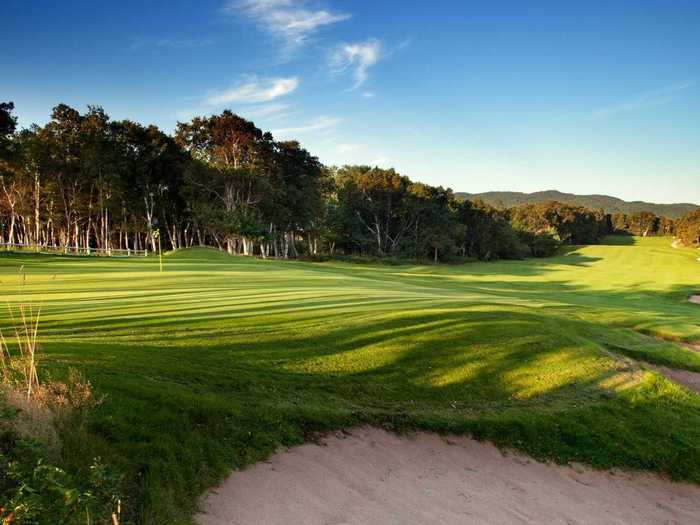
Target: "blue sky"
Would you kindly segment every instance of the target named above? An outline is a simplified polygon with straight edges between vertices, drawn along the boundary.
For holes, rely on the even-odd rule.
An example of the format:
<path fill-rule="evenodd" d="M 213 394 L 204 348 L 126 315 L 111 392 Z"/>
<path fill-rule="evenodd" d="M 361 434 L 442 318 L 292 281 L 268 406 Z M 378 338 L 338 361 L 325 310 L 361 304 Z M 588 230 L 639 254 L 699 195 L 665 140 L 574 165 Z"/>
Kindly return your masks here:
<path fill-rule="evenodd" d="M 414 179 L 472 192 L 495 190 L 533 191 L 551 189 L 581 193 L 599 193 L 660 202 L 700 202 L 700 1 L 685 0 L 481 2 L 436 0 L 430 2 L 319 0 L 161 0 L 112 2 L 32 0 L 3 0 L 0 10 L 4 25 L 0 37 L 4 65 L 0 83 L 0 99 L 14 100 L 21 125 L 46 122 L 52 107 L 61 101 L 83 110 L 87 104 L 100 104 L 114 119 L 128 118 L 172 132 L 177 121 L 230 108 L 280 138 L 295 138 L 327 164 L 362 163 L 393 167 Z"/>

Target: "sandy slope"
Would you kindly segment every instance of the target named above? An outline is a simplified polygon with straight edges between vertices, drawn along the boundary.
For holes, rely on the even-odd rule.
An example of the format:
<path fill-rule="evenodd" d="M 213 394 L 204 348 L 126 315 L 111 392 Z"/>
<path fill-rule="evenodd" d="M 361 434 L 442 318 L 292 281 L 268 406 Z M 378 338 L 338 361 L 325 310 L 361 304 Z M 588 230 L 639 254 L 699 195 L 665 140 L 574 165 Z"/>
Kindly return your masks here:
<path fill-rule="evenodd" d="M 690 390 L 700 394 L 700 373 L 685 370 L 669 368 L 669 367 L 658 365 L 647 365 L 649 366 L 671 380 L 684 386 Z M 697 522 L 700 524 L 700 517 Z"/>
<path fill-rule="evenodd" d="M 451 436 L 448 441 L 436 435 L 423 433 L 411 438 L 400 437 L 379 429 L 363 427 L 354 430 L 348 435 L 339 434 L 322 439 L 321 445 L 309 444 L 279 452 L 268 461 L 232 474 L 224 484 L 204 499 L 198 521 L 201 525 L 246 524 L 339 524 L 512 524 L 535 523 L 588 524 L 698 524 L 700 520 L 700 487 L 670 482 L 649 474 L 607 473 L 582 468 L 542 464 L 518 455 L 503 455 L 494 445 Z"/>

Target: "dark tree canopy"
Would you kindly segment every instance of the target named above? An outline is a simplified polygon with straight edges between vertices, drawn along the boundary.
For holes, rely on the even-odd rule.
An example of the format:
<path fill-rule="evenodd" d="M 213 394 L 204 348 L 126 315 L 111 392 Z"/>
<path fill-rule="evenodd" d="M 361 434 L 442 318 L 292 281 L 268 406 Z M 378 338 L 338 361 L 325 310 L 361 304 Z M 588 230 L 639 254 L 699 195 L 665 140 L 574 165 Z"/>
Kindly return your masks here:
<path fill-rule="evenodd" d="M 555 202 L 547 202 L 536 204 L 526 204 L 510 210 L 510 218 L 514 225 L 521 229 L 538 233 L 551 233 L 557 236 L 564 244 L 589 244 L 598 242 L 601 236 L 607 234 L 604 213 L 597 213 L 586 208 Z"/>
<path fill-rule="evenodd" d="M 283 257 L 342 255 L 393 257 L 437 261 L 551 256 L 561 244 L 592 244 L 611 231 L 640 235 L 668 235 L 674 231 L 674 222 L 648 213 L 609 216 L 602 211 L 556 202 L 528 204 L 509 209 L 497 209 L 480 201 L 459 201 L 451 189 L 415 182 L 391 169 L 368 166 L 325 167 L 296 141 L 280 141 L 229 110 L 179 123 L 174 136 L 129 120 L 113 121 L 100 106 L 89 106 L 84 114 L 64 104 L 56 105 L 46 126 L 17 131 L 12 102 L 0 104 L 0 242 L 57 246 L 69 250 L 157 250 L 156 231 L 167 249 L 209 244 L 234 254 Z M 693 226 L 684 226 L 683 234 L 692 237 Z"/>
<path fill-rule="evenodd" d="M 679 240 L 685 245 L 690 246 L 700 247 L 700 209 L 698 209 L 685 215 L 676 221 L 675 228 L 676 234 Z"/>
<path fill-rule="evenodd" d="M 14 102 L 0 102 L 0 140 L 7 140 L 9 136 L 15 132 L 17 123 L 17 118 L 11 114 L 14 109 Z"/>
<path fill-rule="evenodd" d="M 14 102 L 0 102 L 0 163 L 9 160 L 10 150 L 9 152 L 10 139 L 16 130 L 17 122 L 17 118 L 11 114 L 14 109 Z"/>

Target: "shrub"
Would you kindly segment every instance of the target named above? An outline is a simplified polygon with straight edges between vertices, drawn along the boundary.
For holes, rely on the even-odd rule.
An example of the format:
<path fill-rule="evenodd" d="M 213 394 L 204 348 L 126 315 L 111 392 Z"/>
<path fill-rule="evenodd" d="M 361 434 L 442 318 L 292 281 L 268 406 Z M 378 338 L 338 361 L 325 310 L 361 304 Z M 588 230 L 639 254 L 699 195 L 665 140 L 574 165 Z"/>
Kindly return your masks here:
<path fill-rule="evenodd" d="M 6 451 L 0 452 L 0 522 L 4 525 L 53 525 L 118 524 L 119 504 L 117 497 L 119 478 L 111 472 L 97 459 L 90 465 L 87 475 L 77 478 L 47 461 L 46 450 L 39 443 L 29 440 L 19 440 Z"/>
<path fill-rule="evenodd" d="M 685 246 L 695 246 L 700 247 L 700 209 L 687 213 L 676 222 L 676 236 Z"/>
<path fill-rule="evenodd" d="M 561 242 L 550 232 L 542 232 L 536 233 L 524 230 L 520 230 L 518 233 L 522 242 L 528 246 L 533 257 L 549 257 L 555 255 L 561 246 Z"/>

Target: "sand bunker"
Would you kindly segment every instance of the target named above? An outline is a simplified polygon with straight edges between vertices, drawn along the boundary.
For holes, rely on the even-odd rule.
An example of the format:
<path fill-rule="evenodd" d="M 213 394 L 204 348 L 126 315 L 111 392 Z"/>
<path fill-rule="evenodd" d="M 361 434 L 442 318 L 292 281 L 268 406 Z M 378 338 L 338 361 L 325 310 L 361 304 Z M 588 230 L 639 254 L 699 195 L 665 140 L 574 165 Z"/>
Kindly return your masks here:
<path fill-rule="evenodd" d="M 692 295 L 689 297 L 689 301 L 693 303 L 700 304 L 700 295 Z"/>
<path fill-rule="evenodd" d="M 679 343 L 680 345 L 681 346 L 688 349 L 696 352 L 700 352 L 700 343 Z"/>
<path fill-rule="evenodd" d="M 598 524 L 697 524 L 700 516 L 700 486 L 670 482 L 650 474 L 601 472 L 577 466 L 571 467 L 543 464 L 519 455 L 503 455 L 495 446 L 460 437 L 445 439 L 433 434 L 422 433 L 412 438 L 400 437 L 379 429 L 364 427 L 322 439 L 321 445 L 309 444 L 279 452 L 267 461 L 231 475 L 224 484 L 205 498 L 197 520 L 201 525 L 300 524 L 308 525 L 335 524 L 512 524 L 535 523 Z"/>
<path fill-rule="evenodd" d="M 676 382 L 697 393 L 700 394 L 700 373 L 688 371 L 687 370 L 675 369 L 659 365 L 648 365 L 672 381 Z"/>

